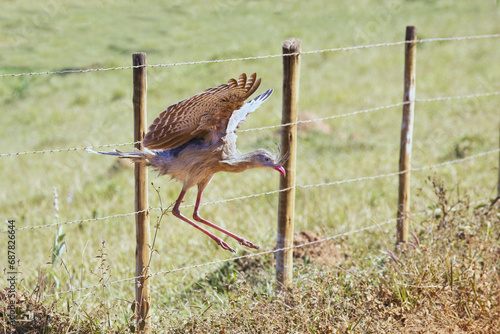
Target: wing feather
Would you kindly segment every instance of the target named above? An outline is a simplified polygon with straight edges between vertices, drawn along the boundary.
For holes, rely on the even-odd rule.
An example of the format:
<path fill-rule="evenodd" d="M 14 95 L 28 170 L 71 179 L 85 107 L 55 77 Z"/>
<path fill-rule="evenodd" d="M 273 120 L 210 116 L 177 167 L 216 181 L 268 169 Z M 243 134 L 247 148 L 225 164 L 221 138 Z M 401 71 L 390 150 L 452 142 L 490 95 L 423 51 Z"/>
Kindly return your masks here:
<path fill-rule="evenodd" d="M 222 138 L 225 143 L 223 154 L 227 156 L 231 156 L 237 152 L 236 147 L 236 142 L 237 138 L 236 131 L 245 120 L 247 115 L 251 113 L 257 109 L 265 100 L 270 97 L 274 90 L 270 89 L 252 100 L 246 103 L 240 108 L 234 111 L 228 122 L 226 130 L 226 135 Z"/>
<path fill-rule="evenodd" d="M 156 118 L 150 126 L 142 144 L 149 149 L 170 149 L 179 146 L 196 137 L 200 137 L 207 141 L 216 141 L 226 135 L 226 129 L 230 118 L 234 111 L 240 109 L 250 95 L 256 91 L 262 79 L 257 79 L 255 73 L 248 77 L 244 73 L 239 76 L 238 80 L 230 79 L 227 84 L 223 84 L 216 87 L 210 88 L 201 93 L 170 106 Z"/>
<path fill-rule="evenodd" d="M 229 120 L 226 131 L 228 134 L 236 131 L 246 119 L 247 115 L 254 111 L 265 101 L 272 95 L 274 89 L 269 89 L 269 90 L 246 103 L 240 108 L 237 110 L 235 110 Z"/>

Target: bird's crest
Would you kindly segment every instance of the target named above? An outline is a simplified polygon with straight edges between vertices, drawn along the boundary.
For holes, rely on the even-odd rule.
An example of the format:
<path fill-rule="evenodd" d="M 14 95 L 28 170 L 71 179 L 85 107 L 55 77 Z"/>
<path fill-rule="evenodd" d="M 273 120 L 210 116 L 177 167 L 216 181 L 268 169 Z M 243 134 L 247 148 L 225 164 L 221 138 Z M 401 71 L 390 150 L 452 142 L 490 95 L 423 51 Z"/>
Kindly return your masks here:
<path fill-rule="evenodd" d="M 272 150 L 274 155 L 276 156 L 275 161 L 276 164 L 283 166 L 290 156 L 290 152 L 282 152 L 282 146 L 277 144 L 277 148 L 276 150 Z"/>

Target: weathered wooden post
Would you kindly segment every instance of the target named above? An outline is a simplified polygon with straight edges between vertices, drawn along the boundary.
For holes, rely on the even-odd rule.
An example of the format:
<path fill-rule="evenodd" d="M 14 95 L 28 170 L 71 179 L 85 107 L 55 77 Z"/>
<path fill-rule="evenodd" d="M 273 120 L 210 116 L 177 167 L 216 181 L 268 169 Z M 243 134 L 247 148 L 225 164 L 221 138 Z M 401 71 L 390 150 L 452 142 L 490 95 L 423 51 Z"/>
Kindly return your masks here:
<path fill-rule="evenodd" d="M 297 124 L 282 126 L 281 143 L 283 154 L 289 154 L 289 158 L 284 164 L 284 168 L 286 172 L 286 177 L 281 175 L 280 182 L 280 189 L 285 191 L 280 192 L 279 197 L 278 220 L 277 249 L 293 246 L 295 194 L 296 158 Z M 292 38 L 285 41 L 283 45 L 283 90 L 282 113 L 282 124 L 297 122 L 299 90 L 300 64 L 300 58 L 299 53 L 301 49 L 301 41 L 297 39 Z M 276 273 L 277 285 L 276 287 L 278 291 L 286 289 L 290 284 L 292 279 L 293 259 L 293 249 L 286 249 L 276 253 Z"/>
<path fill-rule="evenodd" d="M 498 169 L 497 192 L 497 197 L 500 197 L 500 151 L 499 154 L 499 160 Z M 499 134 L 499 148 L 500 148 L 500 135 Z M 499 132 L 499 133 L 500 134 L 500 130 Z M 500 129 L 500 127 L 498 128 Z"/>
<path fill-rule="evenodd" d="M 150 236 L 149 215 L 147 186 L 148 182 L 147 169 L 145 164 L 135 163 L 135 200 L 136 222 L 136 276 L 143 276 L 136 279 L 136 313 L 138 317 L 137 325 L 139 330 L 143 333 L 150 333 L 151 328 L 150 313 L 150 295 L 149 278 L 150 268 L 148 267 L 150 256 Z M 135 53 L 133 56 L 133 87 L 134 127 L 134 142 L 142 141 L 147 129 L 146 89 L 147 85 L 146 74 L 146 53 Z M 135 149 L 142 149 L 142 143 L 135 143 Z"/>
<path fill-rule="evenodd" d="M 405 58 L 404 87 L 404 97 L 403 114 L 401 134 L 399 170 L 401 173 L 399 177 L 398 207 L 397 212 L 397 244 L 408 242 L 408 232 L 410 211 L 411 159 L 412 142 L 415 99 L 415 84 L 416 62 L 416 28 L 413 26 L 407 26 L 406 31 Z"/>

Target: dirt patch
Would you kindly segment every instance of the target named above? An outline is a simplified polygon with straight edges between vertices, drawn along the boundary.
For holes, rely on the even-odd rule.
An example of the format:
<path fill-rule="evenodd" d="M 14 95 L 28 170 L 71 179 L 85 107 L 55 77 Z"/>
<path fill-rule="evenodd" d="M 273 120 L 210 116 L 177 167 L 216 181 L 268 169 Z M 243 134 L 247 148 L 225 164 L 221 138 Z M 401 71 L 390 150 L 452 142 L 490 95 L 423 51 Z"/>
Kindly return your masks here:
<path fill-rule="evenodd" d="M 298 247 L 293 249 L 293 255 L 294 259 L 300 259 L 306 262 L 310 261 L 322 265 L 330 266 L 339 262 L 342 257 L 340 245 L 332 240 L 328 240 L 324 241 L 318 242 L 306 246 Z M 309 231 L 303 231 L 294 234 L 294 246 L 298 246 L 312 242 L 325 239 L 325 237 L 320 234 Z"/>
<path fill-rule="evenodd" d="M 330 125 L 323 121 L 314 121 L 310 122 L 300 123 L 299 122 L 297 130 L 300 133 L 306 133 L 310 131 L 316 131 L 321 132 L 327 134 L 332 131 Z M 320 118 L 320 116 L 313 112 L 309 112 L 305 111 L 307 112 L 302 112 L 298 114 L 298 121 L 307 121 L 314 120 Z"/>

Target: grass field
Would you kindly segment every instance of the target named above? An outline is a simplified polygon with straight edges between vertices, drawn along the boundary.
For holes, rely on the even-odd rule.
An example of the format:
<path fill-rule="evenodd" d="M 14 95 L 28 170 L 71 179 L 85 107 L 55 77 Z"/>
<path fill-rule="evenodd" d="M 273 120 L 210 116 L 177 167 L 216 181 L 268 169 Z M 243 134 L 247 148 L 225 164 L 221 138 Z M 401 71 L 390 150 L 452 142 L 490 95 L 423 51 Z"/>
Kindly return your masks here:
<path fill-rule="evenodd" d="M 251 1 L 227 0 L 211 2 L 153 1 L 145 4 L 134 1 L 53 1 L 5 3 L 0 22 L 0 74 L 130 66 L 132 52 L 145 51 L 149 64 L 159 64 L 280 54 L 283 41 L 290 37 L 301 38 L 304 51 L 404 40 L 405 26 L 415 24 L 419 38 L 500 34 L 500 11 L 495 1 L 314 1 Z M 0 77 L 1 130 L 1 153 L 125 143 L 133 141 L 132 74 L 130 69 L 83 73 Z M 117 168 L 113 159 L 79 151 L 0 157 L 0 216 L 22 227 L 101 217 L 134 211 L 132 169 Z M 17 231 L 17 255 L 21 262 L 21 291 L 32 291 L 38 282 L 43 282 L 46 295 L 134 276 L 135 231 L 133 215 L 113 219 L 64 225 L 59 233 L 56 227 Z M 325 121 L 310 129 L 299 129 L 297 184 L 308 185 L 397 172 L 401 115 L 400 107 Z M 302 116 L 325 117 L 402 102 L 403 89 L 403 46 L 389 46 L 350 51 L 302 55 L 299 109 Z M 499 96 L 434 102 L 418 102 L 415 111 L 413 167 L 423 167 L 497 149 L 499 145 Z M 397 196 L 397 176 L 336 185 L 297 189 L 295 230 L 311 231 L 328 237 L 394 218 Z M 430 42 L 419 44 L 417 54 L 417 99 L 500 91 L 499 38 L 459 41 Z M 260 92 L 273 87 L 276 92 L 265 105 L 249 117 L 243 129 L 279 124 L 281 116 L 281 58 L 148 68 L 148 117 L 151 121 L 167 106 L 244 73 L 257 72 L 262 79 Z M 200 284 L 205 288 L 192 293 L 193 287 L 223 265 L 202 267 L 154 277 L 152 284 L 154 322 L 165 324 L 166 319 L 177 319 L 175 324 L 182 324 L 211 305 L 207 313 L 227 312 L 231 293 L 207 289 L 217 283 Z M 412 207 L 415 212 L 438 207 L 428 176 L 434 175 L 472 201 L 495 198 L 498 178 L 498 153 L 412 174 Z M 203 206 L 200 214 L 269 250 L 276 244 L 277 194 Z M 152 265 L 152 272 L 188 266 L 231 257 L 205 236 L 170 216 L 165 216 L 158 233 Z M 106 287 L 59 295 L 57 300 L 77 323 L 88 315 L 102 332 L 125 326 L 131 316 L 130 305 L 135 291 L 131 281 Z M 356 272 L 359 277 L 371 271 L 394 245 L 396 228 L 392 224 L 351 235 L 341 243 L 349 259 L 339 260 L 331 273 Z M 278 173 L 257 169 L 238 175 L 217 175 L 204 194 L 206 203 L 278 189 Z M 259 147 L 275 148 L 280 139 L 278 130 L 274 129 L 241 133 L 237 143 L 244 153 Z M 272 267 L 263 265 L 267 269 L 246 288 L 255 296 L 273 295 Z M 150 181 L 160 188 L 161 201 L 167 206 L 178 196 L 180 185 L 150 173 Z M 65 243 L 58 265 L 50 265 L 57 232 Z M 304 284 L 303 278 L 322 268 L 297 265 L 296 288 Z M 111 326 L 92 309 L 113 310 Z M 150 187 L 150 206 L 159 207 L 158 194 Z M 184 204 L 194 204 L 194 193 L 189 193 Z M 242 255 L 248 250 L 227 240 Z M 412 231 L 424 230 L 416 217 Z M 233 267 L 228 275 L 244 280 Z M 106 260 L 103 267 L 101 254 L 104 241 Z M 2 245 L 6 244 L 7 235 L 1 232 Z M 159 212 L 152 213 L 153 225 Z M 56 211 L 54 191 L 59 199 Z"/>

